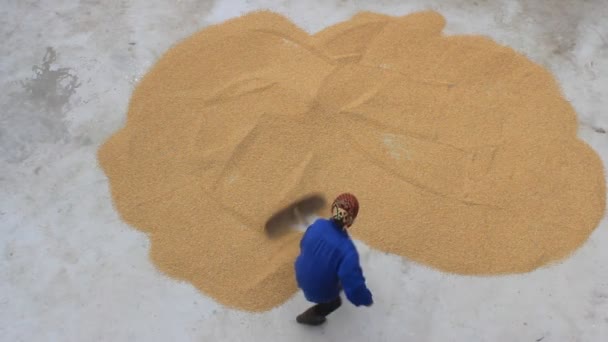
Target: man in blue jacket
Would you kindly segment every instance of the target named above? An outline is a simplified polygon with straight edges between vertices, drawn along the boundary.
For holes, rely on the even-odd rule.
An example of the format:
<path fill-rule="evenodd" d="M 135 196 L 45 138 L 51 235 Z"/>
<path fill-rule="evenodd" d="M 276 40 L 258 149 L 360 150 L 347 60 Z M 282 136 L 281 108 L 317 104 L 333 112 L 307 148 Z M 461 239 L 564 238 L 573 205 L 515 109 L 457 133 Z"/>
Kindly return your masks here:
<path fill-rule="evenodd" d="M 359 255 L 353 242 L 346 231 L 352 224 L 358 213 L 359 205 L 355 196 L 346 192 L 337 197 L 331 206 L 332 214 L 331 219 L 319 219 L 309 226 L 300 243 L 301 252 L 295 263 L 296 278 L 298 285 L 303 291 L 306 299 L 316 304 L 297 317 L 297 323 L 312 325 L 320 325 L 326 321 L 326 316 L 340 307 L 342 303 L 340 293 L 343 289 L 348 300 L 356 306 L 371 306 L 373 302 L 372 295 L 366 286 L 364 277 L 359 262 Z"/>

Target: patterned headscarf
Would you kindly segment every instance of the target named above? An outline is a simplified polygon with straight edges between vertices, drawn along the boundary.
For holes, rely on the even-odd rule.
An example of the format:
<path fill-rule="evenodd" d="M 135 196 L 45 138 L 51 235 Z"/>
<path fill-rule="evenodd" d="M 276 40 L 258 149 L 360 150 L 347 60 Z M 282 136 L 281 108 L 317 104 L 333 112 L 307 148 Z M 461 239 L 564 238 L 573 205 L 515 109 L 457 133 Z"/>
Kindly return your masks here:
<path fill-rule="evenodd" d="M 338 196 L 334 201 L 331 206 L 332 218 L 336 221 L 340 222 L 346 228 L 351 226 L 358 214 L 359 208 L 359 204 L 357 198 L 353 194 L 347 193 L 343 193 Z"/>

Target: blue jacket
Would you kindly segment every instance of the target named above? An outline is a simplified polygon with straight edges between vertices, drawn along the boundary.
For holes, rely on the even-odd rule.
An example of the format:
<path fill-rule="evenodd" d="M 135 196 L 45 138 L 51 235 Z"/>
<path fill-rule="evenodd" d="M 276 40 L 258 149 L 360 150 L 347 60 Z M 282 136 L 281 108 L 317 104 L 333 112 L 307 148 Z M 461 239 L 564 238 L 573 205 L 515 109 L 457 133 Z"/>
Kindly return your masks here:
<path fill-rule="evenodd" d="M 359 262 L 359 256 L 355 246 L 346 231 L 330 220 L 324 219 L 317 219 L 306 231 L 300 243 L 300 254 L 296 260 L 295 265 L 296 279 L 307 300 L 316 303 L 328 302 L 339 296 L 340 290 L 343 289 L 349 301 L 357 306 L 364 305 L 369 305 L 373 303 L 372 295 L 366 286 L 364 277 Z"/>

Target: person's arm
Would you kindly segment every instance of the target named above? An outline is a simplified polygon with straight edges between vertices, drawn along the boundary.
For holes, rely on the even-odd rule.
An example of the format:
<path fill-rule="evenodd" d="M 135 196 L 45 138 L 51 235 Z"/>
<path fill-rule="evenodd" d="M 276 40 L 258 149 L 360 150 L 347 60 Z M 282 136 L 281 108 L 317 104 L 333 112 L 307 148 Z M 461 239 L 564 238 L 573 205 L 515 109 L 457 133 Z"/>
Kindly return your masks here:
<path fill-rule="evenodd" d="M 372 295 L 365 283 L 365 279 L 360 266 L 358 253 L 354 247 L 350 248 L 339 266 L 338 275 L 345 293 L 349 301 L 356 306 L 360 306 L 362 305 L 369 306 L 373 304 L 373 300 Z"/>

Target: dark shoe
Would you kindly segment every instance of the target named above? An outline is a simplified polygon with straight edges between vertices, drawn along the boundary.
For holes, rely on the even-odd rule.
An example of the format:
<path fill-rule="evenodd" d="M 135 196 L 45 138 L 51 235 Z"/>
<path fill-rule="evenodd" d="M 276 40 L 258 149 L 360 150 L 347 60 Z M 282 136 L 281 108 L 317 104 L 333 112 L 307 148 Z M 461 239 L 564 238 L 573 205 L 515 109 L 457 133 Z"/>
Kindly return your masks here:
<path fill-rule="evenodd" d="M 317 315 L 315 312 L 315 307 L 311 307 L 303 313 L 298 316 L 297 315 L 296 321 L 301 324 L 307 325 L 316 326 L 320 325 L 326 322 L 326 318 L 323 316 Z"/>

